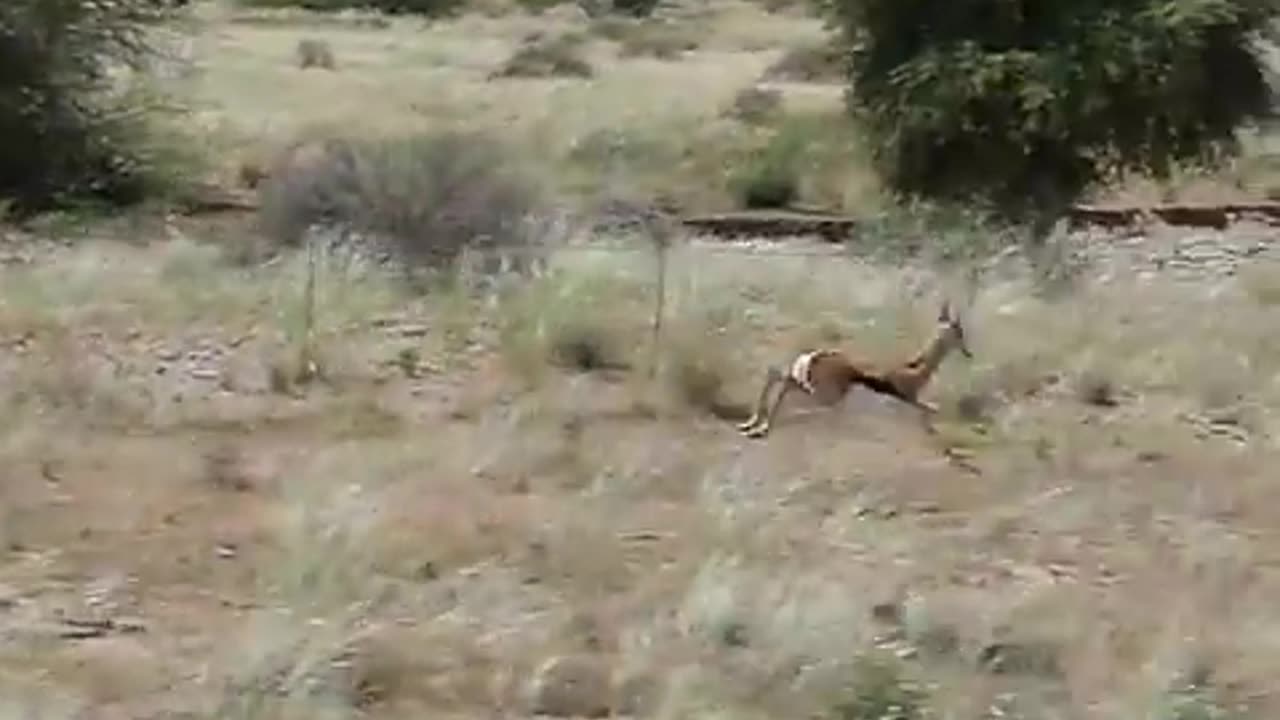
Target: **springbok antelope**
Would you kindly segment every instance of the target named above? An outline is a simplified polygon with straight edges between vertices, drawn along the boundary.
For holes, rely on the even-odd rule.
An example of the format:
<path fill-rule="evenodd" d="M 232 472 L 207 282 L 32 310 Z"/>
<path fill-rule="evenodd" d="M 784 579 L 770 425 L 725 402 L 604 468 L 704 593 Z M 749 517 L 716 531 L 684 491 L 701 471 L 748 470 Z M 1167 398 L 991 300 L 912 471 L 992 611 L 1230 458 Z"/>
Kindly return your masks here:
<path fill-rule="evenodd" d="M 927 429 L 932 432 L 929 420 L 938 410 L 937 406 L 919 399 L 919 395 L 952 349 L 957 349 L 967 358 L 973 357 L 966 343 L 964 328 L 948 302 L 944 302 L 939 314 L 936 334 L 919 353 L 907 360 L 888 369 L 878 369 L 867 363 L 851 359 L 840 350 L 824 349 L 805 352 L 795 357 L 785 373 L 774 365 L 768 368 L 765 381 L 751 418 L 736 427 L 747 437 L 760 438 L 767 435 L 785 397 L 794 389 L 801 390 L 823 405 L 830 407 L 841 401 L 853 386 L 858 385 L 880 394 L 889 396 L 923 411 Z M 778 385 L 782 386 L 770 406 L 768 401 L 771 390 Z"/>

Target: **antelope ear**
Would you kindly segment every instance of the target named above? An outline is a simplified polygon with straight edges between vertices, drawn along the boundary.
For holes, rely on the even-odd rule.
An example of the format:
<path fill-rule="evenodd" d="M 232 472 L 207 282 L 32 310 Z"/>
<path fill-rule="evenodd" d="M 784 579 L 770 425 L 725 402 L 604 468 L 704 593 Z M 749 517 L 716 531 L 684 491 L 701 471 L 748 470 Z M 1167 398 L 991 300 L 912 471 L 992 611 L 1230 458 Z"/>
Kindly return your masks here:
<path fill-rule="evenodd" d="M 942 304 L 939 315 L 939 321 L 946 322 L 952 318 L 949 299 Z"/>

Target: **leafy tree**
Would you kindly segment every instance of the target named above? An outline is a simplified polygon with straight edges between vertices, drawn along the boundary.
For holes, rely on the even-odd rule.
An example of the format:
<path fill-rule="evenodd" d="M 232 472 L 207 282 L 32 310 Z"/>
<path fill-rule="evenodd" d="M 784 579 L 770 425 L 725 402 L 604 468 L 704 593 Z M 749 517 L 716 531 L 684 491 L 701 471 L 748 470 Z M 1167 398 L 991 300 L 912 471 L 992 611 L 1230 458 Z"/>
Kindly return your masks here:
<path fill-rule="evenodd" d="M 1021 219 L 1053 217 L 1089 186 L 1125 170 L 1163 177 L 1178 164 L 1214 164 L 1236 150 L 1236 129 L 1271 113 L 1271 89 L 1266 76 L 1265 43 L 1274 40 L 1280 4 L 1272 0 L 822 0 L 849 48 L 849 111 L 865 122 L 880 175 L 897 191 L 930 199 L 986 202 L 1008 217 Z"/>

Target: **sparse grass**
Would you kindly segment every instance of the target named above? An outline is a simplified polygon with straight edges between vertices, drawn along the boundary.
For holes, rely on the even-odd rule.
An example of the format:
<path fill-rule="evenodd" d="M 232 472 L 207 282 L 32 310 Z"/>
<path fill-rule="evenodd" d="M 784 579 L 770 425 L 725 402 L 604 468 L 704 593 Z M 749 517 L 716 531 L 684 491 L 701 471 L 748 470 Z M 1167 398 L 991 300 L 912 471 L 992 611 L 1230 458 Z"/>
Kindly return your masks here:
<path fill-rule="evenodd" d="M 326 259 L 319 282 L 322 347 L 351 364 L 355 379 L 285 397 L 186 386 L 182 414 L 106 412 L 114 425 L 64 424 L 63 442 L 34 441 L 32 418 L 85 417 L 85 404 L 31 406 L 7 396 L 4 461 L 33 469 L 5 491 L 24 519 L 5 523 L 5 541 L 33 551 L 61 537 L 68 560 L 129 552 L 151 594 L 133 613 L 148 619 L 147 644 L 184 618 L 200 619 L 218 660 L 197 693 L 224 713 L 475 710 L 522 685 L 545 657 L 575 648 L 570 611 L 599 611 L 592 634 L 674 712 L 727 703 L 843 718 L 902 716 L 951 703 L 1063 707 L 1075 701 L 1039 689 L 1070 683 L 1091 702 L 1150 703 L 1148 690 L 1099 679 L 1124 677 L 1151 656 L 1165 624 L 1147 616 L 1151 587 L 1183 597 L 1177 615 L 1214 628 L 1201 642 L 1232 642 L 1238 654 L 1213 656 L 1222 674 L 1245 679 L 1274 658 L 1248 639 L 1270 610 L 1268 585 L 1245 570 L 1266 541 L 1243 532 L 1268 524 L 1270 451 L 1260 444 L 1243 454 L 1181 420 L 1220 391 L 1222 361 L 1264 340 L 1263 306 L 1242 279 L 1207 301 L 1159 278 L 1145 286 L 1083 285 L 1072 298 L 1035 299 L 1019 274 L 990 278 L 966 315 L 977 358 L 945 365 L 930 395 L 947 405 L 982 386 L 993 401 L 969 447 L 982 477 L 950 472 L 907 415 L 862 395 L 829 415 L 790 405 L 770 442 L 745 444 L 725 425 L 753 399 L 764 367 L 821 335 L 882 360 L 910 353 L 928 330 L 934 301 L 910 293 L 914 281 L 938 288 L 939 277 L 914 269 L 827 258 L 728 257 L 694 244 L 673 250 L 669 316 L 659 386 L 648 385 L 649 251 L 561 251 L 546 279 L 508 287 L 494 304 L 427 297 L 408 315 L 393 277 L 370 271 L 351 283 Z M 295 253 L 266 268 L 235 271 L 200 248 L 111 251 L 88 245 L 34 267 L 6 269 L 0 327 L 4 337 L 35 331 L 26 355 L 5 354 L 10 386 L 66 395 L 77 383 L 61 379 L 42 390 L 23 379 L 54 358 L 55 326 L 103 328 L 121 368 L 92 378 L 94 392 L 168 394 L 146 361 L 150 342 L 125 340 L 130 326 L 151 335 L 294 322 L 259 314 L 264 304 L 298 297 L 303 259 Z M 1070 388 L 1019 393 L 1018 366 L 1072 379 L 1093 368 L 1126 389 L 1125 403 L 1093 417 Z M 173 469 L 129 490 L 130 512 L 114 520 L 151 533 L 74 538 L 79 528 L 108 522 L 123 474 L 145 463 Z M 433 329 L 456 325 L 457 338 L 432 333 L 415 341 L 416 366 L 451 368 L 450 373 L 389 371 L 405 345 L 394 327 L 372 322 L 390 312 Z M 887 623 L 903 624 L 892 674 L 862 665 Z M 42 473 L 99 503 L 72 511 L 38 501 Z M 251 621 L 180 594 L 191 582 L 257 608 Z M 1257 382 L 1255 434 L 1274 427 L 1274 390 Z M 1103 605 L 1119 616 L 1114 644 L 1086 631 Z M 1165 537 L 1196 537 L 1158 562 L 1137 547 Z M 893 586 L 911 590 L 913 600 L 894 614 L 874 611 Z M 1245 383 L 1275 372 L 1273 355 L 1256 355 Z M 1237 598 L 1238 616 L 1210 610 L 1224 586 Z M 252 358 L 271 344 L 262 331 L 233 354 Z M 190 299 L 161 312 L 154 303 L 181 287 Z M 1080 580 L 1068 590 L 1048 583 L 1049 568 Z M 194 576 L 178 562 L 195 551 L 208 568 Z M 505 629 L 486 640 L 467 629 L 474 621 Z M 58 680 L 74 692 L 102 692 L 69 675 Z M 94 293 L 69 280 L 92 266 Z M 152 428 L 120 449 L 115 432 Z M 1199 483 L 1213 467 L 1236 481 Z M 3 576 L 9 587 L 26 583 L 16 565 Z M 1018 700 L 984 695 L 993 682 Z M 219 441 L 190 447 L 192 431 Z M 962 586 L 939 581 L 953 576 L 983 581 Z M 911 690 L 917 682 L 940 686 L 923 696 Z M 87 342 L 79 332 L 63 333 L 61 343 Z M 447 658 L 422 648 L 454 647 Z"/>

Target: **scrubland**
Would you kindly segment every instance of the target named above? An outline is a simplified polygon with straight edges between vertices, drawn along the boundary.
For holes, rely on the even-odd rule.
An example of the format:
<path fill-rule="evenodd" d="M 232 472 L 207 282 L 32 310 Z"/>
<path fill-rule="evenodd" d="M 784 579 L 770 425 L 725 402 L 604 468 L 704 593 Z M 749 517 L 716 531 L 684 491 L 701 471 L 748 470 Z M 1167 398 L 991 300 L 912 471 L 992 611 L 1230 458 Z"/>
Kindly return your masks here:
<path fill-rule="evenodd" d="M 643 231 L 551 220 L 517 254 L 541 261 L 531 272 L 414 277 L 340 243 L 283 244 L 263 229 L 306 226 L 306 198 L 332 198 L 333 170 L 279 159 L 300 138 L 376 143 L 443 129 L 490 133 L 509 147 L 532 195 L 485 190 L 467 217 L 552 206 L 578 218 L 620 199 L 666 194 L 687 211 L 726 209 L 741 197 L 742 173 L 796 175 L 800 203 L 875 215 L 887 205 L 840 110 L 841 86 L 808 69 L 790 81 L 771 68 L 792 49 L 821 47 L 822 25 L 799 10 L 723 2 L 685 13 L 683 24 L 600 23 L 557 8 L 536 16 L 497 7 L 447 21 L 258 10 L 198 3 L 168 81 L 185 93 L 215 183 L 287 183 L 255 213 L 84 221 L 72 216 L 7 230 L 0 303 L 0 718 L 257 718 L 623 716 L 671 718 L 1273 718 L 1280 657 L 1277 412 L 1280 407 L 1280 267 L 1262 253 L 1230 274 L 1138 272 L 1118 252 L 1106 274 L 1082 261 L 1051 286 L 1042 267 L 969 228 L 941 234 L 901 222 L 846 248 L 802 239 L 737 244 L 672 232 L 661 327 L 655 334 L 656 257 Z M 767 365 L 814 344 L 833 344 L 886 364 L 917 350 L 946 296 L 961 306 L 974 359 L 950 358 L 925 394 L 943 407 L 937 435 L 925 435 L 911 410 L 857 391 L 834 411 L 790 403 L 768 440 L 747 440 L 732 429 L 754 400 Z M 356 173 L 356 197 L 383 201 L 393 230 L 431 215 L 413 204 L 437 191 L 411 156 L 400 166 L 395 146 L 362 169 L 395 168 L 389 180 Z M 1264 137 L 1236 168 L 1169 187 L 1117 186 L 1110 196 L 1266 195 L 1270 145 Z M 509 70 L 520 47 L 542 47 L 530 64 Z M 1274 234 L 1248 225 L 1208 236 Z"/>

